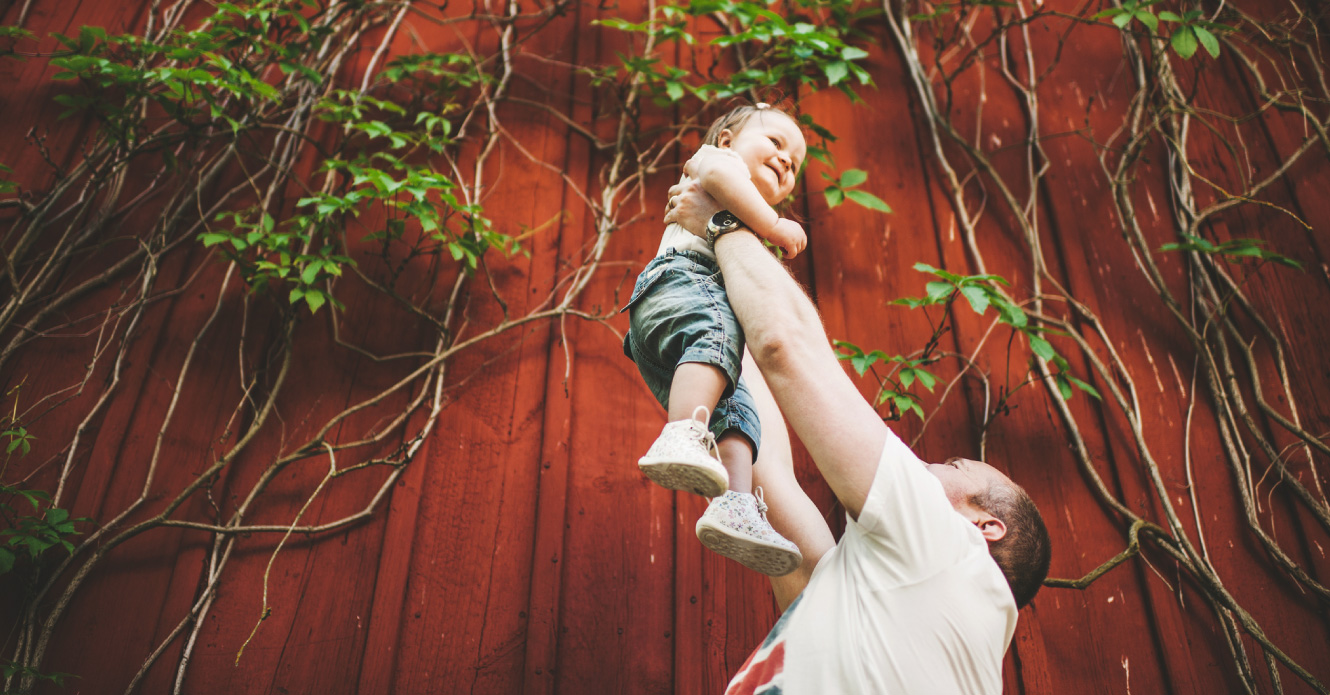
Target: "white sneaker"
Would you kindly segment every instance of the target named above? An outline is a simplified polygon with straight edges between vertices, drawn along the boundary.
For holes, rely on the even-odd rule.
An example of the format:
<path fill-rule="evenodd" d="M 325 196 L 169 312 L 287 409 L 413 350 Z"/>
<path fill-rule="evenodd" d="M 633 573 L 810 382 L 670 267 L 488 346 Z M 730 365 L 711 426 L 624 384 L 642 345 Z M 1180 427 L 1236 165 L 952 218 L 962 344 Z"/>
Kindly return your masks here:
<path fill-rule="evenodd" d="M 638 463 L 640 470 L 650 479 L 665 488 L 692 492 L 707 497 L 720 497 L 728 488 L 728 475 L 721 463 L 715 439 L 705 423 L 709 420 L 709 410 L 703 406 L 698 406 L 691 419 L 677 421 L 666 424 L 661 434 Z M 703 416 L 698 419 L 699 410 Z"/>
<path fill-rule="evenodd" d="M 769 576 L 781 576 L 797 570 L 803 559 L 796 545 L 774 530 L 765 517 L 766 507 L 760 486 L 755 495 L 730 491 L 712 501 L 696 525 L 696 534 L 703 545 L 756 571 Z"/>

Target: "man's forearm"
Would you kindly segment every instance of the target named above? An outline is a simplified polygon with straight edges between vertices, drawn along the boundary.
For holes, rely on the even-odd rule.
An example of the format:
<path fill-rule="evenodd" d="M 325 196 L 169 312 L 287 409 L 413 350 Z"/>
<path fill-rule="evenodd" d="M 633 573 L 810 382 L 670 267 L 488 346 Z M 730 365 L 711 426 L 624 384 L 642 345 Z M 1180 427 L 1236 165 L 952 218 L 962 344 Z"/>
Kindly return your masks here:
<path fill-rule="evenodd" d="M 831 347 L 817 311 L 805 292 L 753 234 L 741 230 L 717 238 L 715 248 L 730 304 L 744 331 L 746 343 L 783 413 L 812 456 L 824 478 L 850 514 L 857 518 L 872 483 L 887 434 L 884 423 L 850 380 Z"/>
<path fill-rule="evenodd" d="M 756 361 L 769 380 L 774 376 L 770 370 L 779 368 L 779 362 L 789 355 L 821 353 L 829 356 L 830 347 L 818 314 L 810 299 L 798 284 L 753 234 L 740 231 L 719 237 L 714 249 L 725 280 L 730 304 L 744 330 L 746 342 Z"/>

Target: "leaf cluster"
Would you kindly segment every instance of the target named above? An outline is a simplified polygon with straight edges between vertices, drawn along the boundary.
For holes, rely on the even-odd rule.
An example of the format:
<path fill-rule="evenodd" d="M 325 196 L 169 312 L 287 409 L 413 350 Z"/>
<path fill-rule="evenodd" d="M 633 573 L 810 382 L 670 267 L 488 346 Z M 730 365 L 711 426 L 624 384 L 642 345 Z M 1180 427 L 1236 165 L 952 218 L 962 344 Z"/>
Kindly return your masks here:
<path fill-rule="evenodd" d="M 851 42 L 861 35 L 855 25 L 881 11 L 875 7 L 861 6 L 853 0 L 798 0 L 795 13 L 787 18 L 763 2 L 724 0 L 694 0 L 676 5 L 661 5 L 654 16 L 638 24 L 618 18 L 600 20 L 595 23 L 629 33 L 648 35 L 658 43 L 679 42 L 693 46 L 695 38 L 688 28 L 689 21 L 705 17 L 722 17 L 731 23 L 729 32 L 708 42 L 714 48 L 741 46 L 754 48 L 756 55 L 741 69 L 725 75 L 723 79 L 705 79 L 653 57 L 619 54 L 620 66 L 606 66 L 592 75 L 594 85 L 616 80 L 642 79 L 659 106 L 676 103 L 690 94 L 702 101 L 729 98 L 784 85 L 831 86 L 858 100 L 852 85 L 867 86 L 873 84 L 870 73 L 859 64 L 870 53 Z"/>
<path fill-rule="evenodd" d="M 998 287 L 1010 284 L 999 275 L 960 275 L 923 263 L 915 263 L 914 269 L 937 278 L 925 284 L 925 295 L 921 297 L 904 297 L 893 300 L 892 304 L 915 308 L 943 305 L 947 314 L 955 301 L 961 296 L 977 315 L 984 316 L 991 308 L 996 312 L 997 320 L 1028 340 L 1033 354 L 1054 366 L 1053 377 L 1061 396 L 1069 401 L 1078 389 L 1097 399 L 1102 398 L 1096 388 L 1071 373 L 1069 364 L 1043 334 L 1053 332 L 1031 323 L 1024 309 L 1010 300 Z M 913 384 L 918 383 L 931 392 L 938 378 L 925 367 L 938 361 L 937 350 L 939 338 L 948 328 L 945 321 L 935 327 L 934 333 L 923 348 L 912 355 L 890 354 L 880 350 L 866 350 L 848 341 L 835 341 L 840 359 L 848 361 L 861 377 L 871 371 L 880 386 L 874 405 L 887 404 L 890 409 L 886 419 L 896 419 L 909 410 L 924 419 L 920 398 L 912 390 Z M 1014 387 L 1005 389 L 994 412 L 1009 412 L 1007 401 L 1013 393 L 1032 381 L 1031 377 Z M 878 364 L 892 366 L 885 374 L 875 370 Z"/>
<path fill-rule="evenodd" d="M 835 208 L 848 199 L 864 207 L 884 213 L 892 213 L 891 208 L 882 200 L 868 191 L 856 188 L 866 182 L 868 175 L 865 171 L 858 169 L 850 169 L 845 171 L 836 179 L 825 173 L 821 175 L 830 183 L 824 191 L 824 195 L 829 208 Z"/>
<path fill-rule="evenodd" d="M 1180 58 L 1189 59 L 1194 55 L 1199 44 L 1214 58 L 1219 57 L 1220 47 L 1217 34 L 1234 31 L 1234 27 L 1202 19 L 1203 13 L 1199 10 L 1189 10 L 1180 15 L 1170 11 L 1162 11 L 1156 16 L 1150 8 L 1164 0 L 1130 0 L 1119 7 L 1106 8 L 1093 16 L 1097 19 L 1108 18 L 1117 28 L 1125 30 L 1132 21 L 1140 22 L 1152 34 L 1158 34 L 1160 21 L 1177 24 L 1169 34 L 1169 45 Z"/>
<path fill-rule="evenodd" d="M 0 576 L 13 570 L 18 558 L 25 556 L 34 561 L 49 549 L 58 546 L 69 552 L 73 552 L 73 545 L 68 539 L 79 534 L 73 523 L 87 519 L 71 519 L 67 510 L 49 507 L 43 511 L 42 504 L 50 502 L 50 495 L 44 491 L 0 484 L 0 521 L 4 522 L 0 530 Z M 0 433 L 0 437 L 7 438 L 6 453 L 11 456 L 17 450 L 24 456 L 30 451 L 33 435 L 11 418 L 10 426 Z"/>
<path fill-rule="evenodd" d="M 1223 257 L 1231 262 L 1244 258 L 1255 258 L 1264 261 L 1270 261 L 1302 270 L 1302 265 L 1298 261 L 1263 247 L 1268 243 L 1259 239 L 1245 238 L 1233 239 L 1217 244 L 1206 239 L 1183 232 L 1184 242 L 1175 242 L 1162 245 L 1158 250 L 1162 252 L 1177 251 L 1193 251 Z"/>
<path fill-rule="evenodd" d="M 919 397 L 910 391 L 916 381 L 931 393 L 938 379 L 925 367 L 936 360 L 925 358 L 910 358 L 900 355 L 888 355 L 880 350 L 865 351 L 853 342 L 834 340 L 838 359 L 849 361 L 860 377 L 864 376 L 871 370 L 878 379 L 880 388 L 873 403 L 877 406 L 887 404 L 893 409 L 887 419 L 898 419 L 905 412 L 912 411 L 922 419 L 925 417 Z M 895 365 L 885 374 L 879 374 L 874 367 L 880 362 L 884 365 Z"/>
<path fill-rule="evenodd" d="M 483 254 L 494 247 L 508 254 L 522 251 L 516 240 L 495 230 L 480 206 L 461 200 L 457 184 L 421 156 L 442 154 L 456 143 L 449 115 L 459 110 L 465 96 L 495 80 L 471 55 L 424 52 L 392 59 L 375 77 L 375 94 L 341 89 L 328 89 L 312 108 L 317 118 L 335 128 L 339 137 L 313 172 L 336 175 L 336 187 L 301 183 L 309 192 L 288 213 L 281 205 L 233 207 L 214 213 L 199 240 L 238 264 L 245 282 L 256 292 L 282 286 L 288 302 L 316 311 L 327 303 L 340 307 L 327 281 L 338 278 L 352 262 L 342 239 L 346 222 L 377 206 L 388 213 L 386 223 L 365 236 L 388 247 L 411 237 L 409 256 L 446 252 L 467 271 L 475 271 Z M 78 81 L 83 90 L 55 97 L 69 108 L 61 117 L 87 111 L 99 119 L 103 136 L 134 156 L 157 151 L 172 170 L 179 153 L 204 148 L 220 132 L 261 159 L 267 135 L 302 89 L 323 82 L 318 48 L 331 29 L 305 16 L 314 3 L 264 0 L 245 7 L 222 2 L 199 30 L 175 30 L 157 42 L 133 35 L 110 35 L 99 27 L 82 27 L 77 37 L 54 36 L 68 51 L 50 61 L 60 69 L 54 79 Z M 0 193 L 16 190 L 14 182 L 0 180 Z"/>

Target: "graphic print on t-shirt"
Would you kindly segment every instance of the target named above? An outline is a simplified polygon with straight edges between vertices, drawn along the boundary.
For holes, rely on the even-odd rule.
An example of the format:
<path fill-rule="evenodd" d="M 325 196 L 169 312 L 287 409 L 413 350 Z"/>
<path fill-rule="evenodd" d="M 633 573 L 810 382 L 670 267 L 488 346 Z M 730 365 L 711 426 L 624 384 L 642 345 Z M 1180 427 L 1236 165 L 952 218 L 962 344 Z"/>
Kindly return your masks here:
<path fill-rule="evenodd" d="M 785 652 L 783 633 L 791 617 L 804 595 L 800 594 L 787 608 L 781 617 L 775 624 L 761 646 L 752 654 L 732 680 L 724 695 L 781 695 L 782 689 Z"/>

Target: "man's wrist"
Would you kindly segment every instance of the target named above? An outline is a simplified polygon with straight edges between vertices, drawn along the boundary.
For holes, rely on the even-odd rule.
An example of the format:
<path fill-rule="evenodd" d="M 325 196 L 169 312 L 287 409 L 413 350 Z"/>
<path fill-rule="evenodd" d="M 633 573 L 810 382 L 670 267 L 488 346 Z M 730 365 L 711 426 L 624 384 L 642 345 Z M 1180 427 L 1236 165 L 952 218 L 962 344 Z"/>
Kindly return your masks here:
<path fill-rule="evenodd" d="M 741 225 L 739 227 L 719 237 L 711 247 L 713 252 L 717 252 L 718 248 L 722 242 L 727 246 L 731 245 L 731 242 L 739 243 L 743 240 L 751 239 L 760 241 L 760 237 L 748 227 Z"/>
<path fill-rule="evenodd" d="M 720 210 L 712 215 L 707 224 L 705 240 L 708 246 L 713 249 L 718 238 L 739 228 L 742 224 L 738 217 L 726 210 Z"/>

